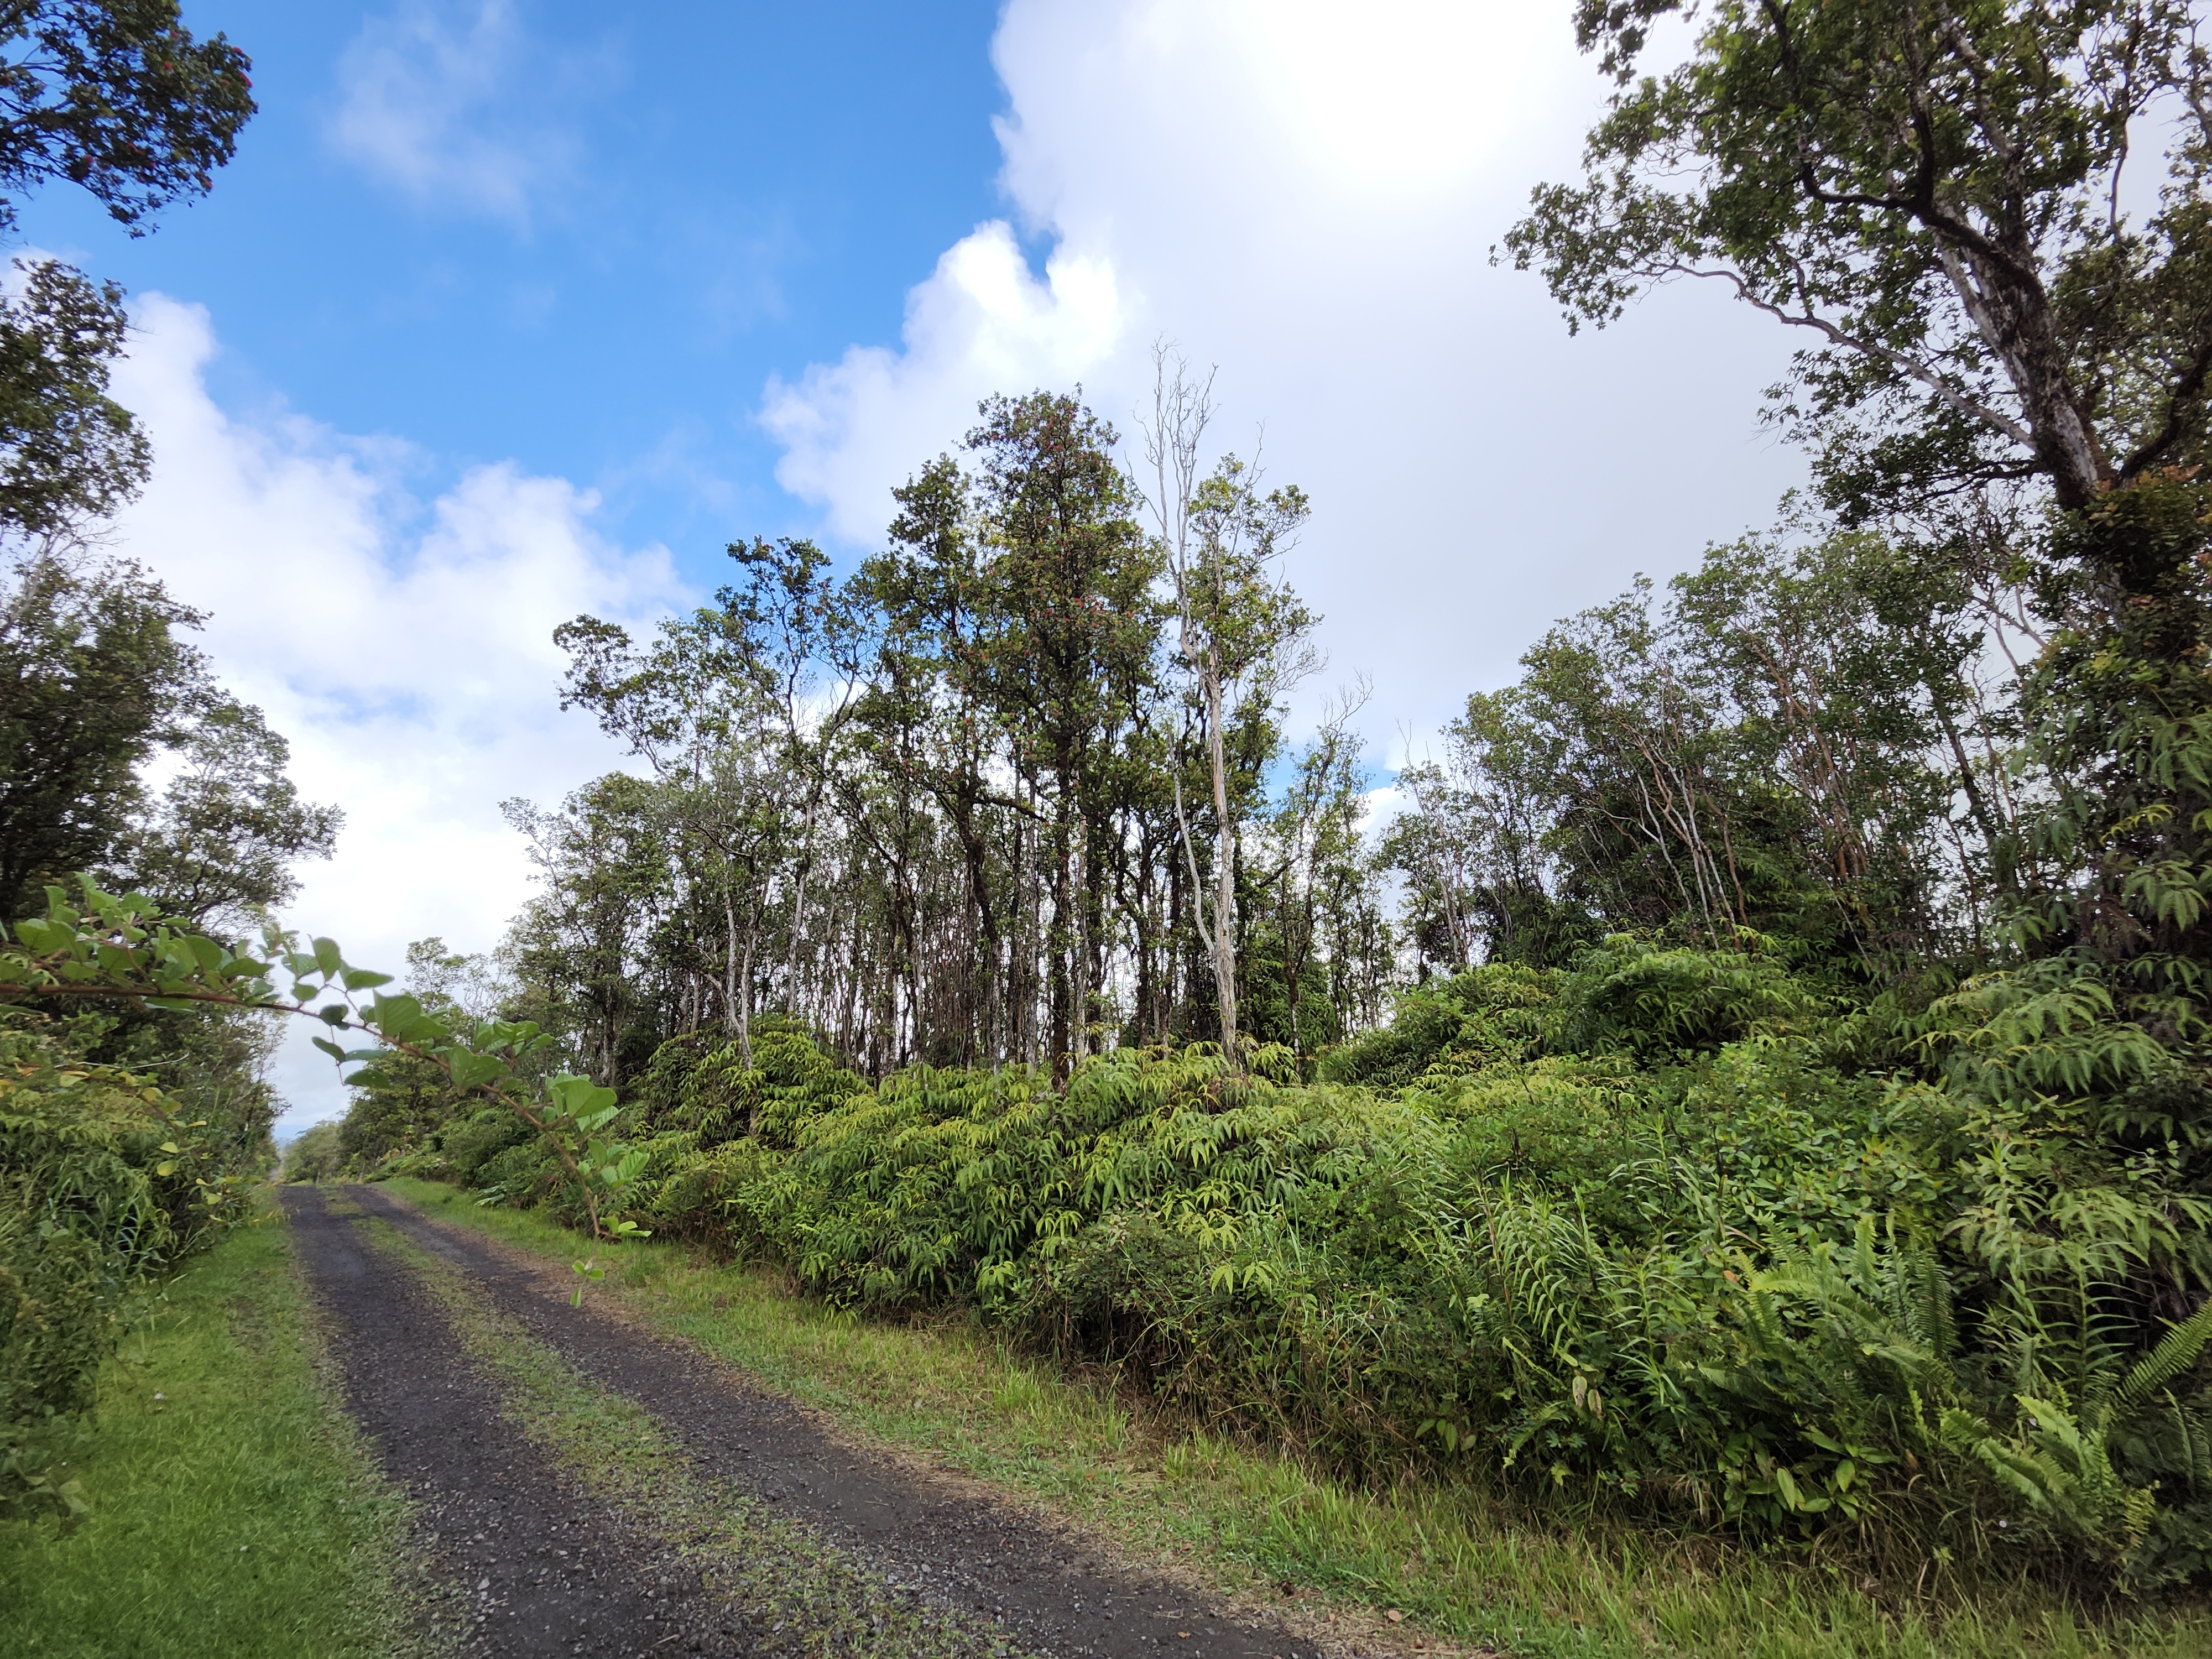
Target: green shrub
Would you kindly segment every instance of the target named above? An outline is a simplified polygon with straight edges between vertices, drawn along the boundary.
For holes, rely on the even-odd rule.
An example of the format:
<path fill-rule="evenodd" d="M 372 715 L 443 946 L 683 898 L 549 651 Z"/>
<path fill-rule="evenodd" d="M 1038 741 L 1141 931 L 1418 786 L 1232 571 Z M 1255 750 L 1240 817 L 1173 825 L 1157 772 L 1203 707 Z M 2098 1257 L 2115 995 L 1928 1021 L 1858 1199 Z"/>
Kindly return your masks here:
<path fill-rule="evenodd" d="M 70 1504 L 74 1498 L 48 1478 L 88 1407 L 100 1363 L 121 1332 L 129 1299 L 149 1276 L 172 1265 L 210 1237 L 235 1208 L 243 1172 L 226 1165 L 228 1148 L 205 1122 L 187 1121 L 181 1104 L 138 1075 L 86 1062 L 69 1030 L 12 1011 L 0 1017 L 0 1510 L 26 1503 Z"/>
<path fill-rule="evenodd" d="M 648 1161 L 632 1211 L 653 1228 L 787 1266 L 820 1296 L 859 1309 L 963 1304 L 1018 1340 L 1074 1363 L 1109 1364 L 1206 1424 L 1288 1442 L 1376 1480 L 1473 1456 L 1534 1502 L 1606 1503 L 1767 1539 L 1814 1540 L 1915 1574 L 1932 1560 L 2012 1571 L 2029 1563 L 2140 1588 L 2203 1577 L 2212 1558 L 2211 1211 L 2183 1139 L 2158 1131 L 2185 1069 L 2077 981 L 2045 967 L 1960 988 L 1911 1017 L 1803 981 L 1759 941 L 1708 952 L 1612 939 L 1570 971 L 1485 967 L 1408 995 L 1394 1030 L 1340 1048 L 1304 1086 L 1285 1051 L 1261 1049 L 1241 1077 L 1209 1045 L 1094 1055 L 1059 1089 L 1037 1074 L 911 1068 L 870 1087 L 787 1024 L 757 1031 L 750 1067 L 732 1046 L 690 1039 L 656 1060 L 629 1107 Z M 446 1156 L 516 1202 L 565 1203 L 561 1175 L 532 1145 L 493 1139 L 475 1119 L 445 1133 Z"/>

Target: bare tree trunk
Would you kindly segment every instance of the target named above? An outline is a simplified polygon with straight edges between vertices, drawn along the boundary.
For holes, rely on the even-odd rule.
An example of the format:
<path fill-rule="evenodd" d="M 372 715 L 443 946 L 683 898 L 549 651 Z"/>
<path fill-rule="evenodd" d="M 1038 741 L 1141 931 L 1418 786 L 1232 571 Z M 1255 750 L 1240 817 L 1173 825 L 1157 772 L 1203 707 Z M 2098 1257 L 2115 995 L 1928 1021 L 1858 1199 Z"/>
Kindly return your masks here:
<path fill-rule="evenodd" d="M 1234 860 L 1235 827 L 1230 814 L 1221 685 L 1218 653 L 1209 647 L 1205 686 L 1209 714 L 1208 743 L 1213 801 L 1217 817 L 1217 840 L 1213 916 L 1213 944 L 1224 1054 L 1232 1066 L 1240 1068 L 1236 981 Z"/>
<path fill-rule="evenodd" d="M 738 932 L 734 914 L 734 896 L 726 881 L 724 886 L 726 923 L 725 946 L 725 970 L 723 993 L 723 1017 L 726 1030 L 735 1032 L 739 1030 L 740 1021 L 738 1011 Z"/>
<path fill-rule="evenodd" d="M 1071 842 L 1069 890 L 1073 929 L 1070 943 L 1069 1002 L 1069 1044 L 1071 1069 L 1088 1054 L 1088 1019 L 1091 993 L 1088 915 L 1088 881 L 1089 869 L 1087 827 L 1079 807 L 1074 835 Z"/>
<path fill-rule="evenodd" d="M 759 897 L 756 892 L 751 902 L 746 931 L 741 975 L 738 1021 L 738 1033 L 742 1063 L 748 1070 L 754 1065 L 750 1030 L 753 997 L 753 967 L 758 937 Z"/>
<path fill-rule="evenodd" d="M 810 795 L 796 876 L 783 995 L 787 1011 L 797 1015 L 797 973 L 801 941 L 805 924 L 805 909 L 817 815 L 822 792 L 818 785 Z"/>

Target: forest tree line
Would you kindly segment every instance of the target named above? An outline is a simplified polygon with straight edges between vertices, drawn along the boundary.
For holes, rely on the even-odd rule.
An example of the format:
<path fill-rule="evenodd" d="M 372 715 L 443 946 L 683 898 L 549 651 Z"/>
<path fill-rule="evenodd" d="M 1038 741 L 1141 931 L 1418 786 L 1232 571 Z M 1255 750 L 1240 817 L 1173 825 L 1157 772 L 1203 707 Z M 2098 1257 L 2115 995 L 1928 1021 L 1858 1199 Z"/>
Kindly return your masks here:
<path fill-rule="evenodd" d="M 643 637 L 586 616 L 563 626 L 567 705 L 589 710 L 635 761 L 550 809 L 509 802 L 544 880 L 502 953 L 527 1007 L 574 1034 L 595 1075 L 619 1085 L 673 1035 L 721 1030 L 744 1044 L 760 1012 L 799 1020 L 872 1076 L 910 1064 L 1037 1067 L 1062 1079 L 1086 1055 L 1110 1048 L 1221 1040 L 1212 907 L 1225 848 L 1243 1032 L 1310 1054 L 1386 1018 L 1399 968 L 1388 881 L 1360 836 L 1369 780 L 1352 700 L 1340 700 L 1309 741 L 1287 742 L 1287 696 L 1320 669 L 1316 618 L 1280 577 L 1279 559 L 1307 511 L 1304 497 L 1226 457 L 1183 496 L 1196 615 L 1219 665 L 1218 721 L 1186 658 L 1170 553 L 1110 426 L 1068 392 L 990 398 L 964 443 L 900 486 L 885 548 L 841 580 L 811 543 L 788 538 L 732 545 L 736 576 L 711 605 Z"/>
<path fill-rule="evenodd" d="M 504 996 L 570 1033 L 595 1076 L 622 1085 L 671 1036 L 719 1029 L 742 1042 L 761 1013 L 795 1019 L 871 1077 L 910 1064 L 1041 1066 L 1054 1076 L 1105 1048 L 1222 1042 L 1212 913 L 1225 869 L 1231 975 L 1242 1041 L 1286 1046 L 1304 1063 L 1388 1020 L 1399 990 L 1486 961 L 1556 966 L 1619 930 L 1728 948 L 1746 928 L 1868 982 L 1944 963 L 1957 975 L 1997 959 L 2004 906 L 2033 873 L 2019 836 L 2019 673 L 2054 627 L 2005 550 L 1972 541 L 1929 550 L 1877 529 L 1807 522 L 1710 550 L 1696 570 L 1567 619 L 1525 653 L 1516 682 L 1471 696 L 1432 754 L 1387 775 L 1358 725 L 1367 685 L 1327 686 L 1320 624 L 1281 574 L 1309 505 L 1229 456 L 1186 492 L 1147 492 L 1110 427 L 1068 392 L 990 398 L 965 443 L 901 486 L 885 547 L 841 580 L 813 544 L 790 538 L 732 545 L 737 577 L 707 606 L 644 637 L 589 617 L 563 626 L 567 705 L 589 710 L 636 760 L 551 808 L 508 802 L 544 884 L 497 953 Z M 1214 716 L 1186 635 L 1158 495 L 1183 537 L 1208 636 L 1234 642 L 1219 715 L 1223 790 L 1212 790 Z M 1302 691 L 1311 732 L 1294 741 L 1291 695 Z"/>

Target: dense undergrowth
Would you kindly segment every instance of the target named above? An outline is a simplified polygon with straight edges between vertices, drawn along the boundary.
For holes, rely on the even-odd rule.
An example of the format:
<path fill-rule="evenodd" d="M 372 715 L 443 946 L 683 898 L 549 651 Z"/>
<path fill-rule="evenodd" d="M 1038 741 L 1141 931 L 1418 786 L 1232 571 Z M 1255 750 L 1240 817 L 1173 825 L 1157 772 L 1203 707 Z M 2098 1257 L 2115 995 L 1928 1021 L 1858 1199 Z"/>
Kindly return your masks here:
<path fill-rule="evenodd" d="M 2193 1659 L 2212 1642 L 2212 1613 L 2199 1606 L 2144 1602 L 2124 1608 L 2086 1608 L 2069 1586 L 2024 1573 L 2009 1582 L 1979 1582 L 1967 1598 L 1943 1582 L 1875 1583 L 1849 1559 L 1799 1547 L 1746 1549 L 1698 1527 L 1657 1527 L 1577 1509 L 1565 1525 L 1513 1502 L 1486 1470 L 1465 1459 L 1384 1487 L 1366 1486 L 1290 1449 L 1227 1431 L 1195 1431 L 1176 1412 L 1110 1385 L 1111 1371 L 1045 1364 L 966 1309 L 951 1306 L 889 1318 L 863 1317 L 793 1291 L 787 1267 L 721 1263 L 698 1246 L 659 1237 L 612 1247 L 595 1297 L 611 1297 L 629 1320 L 685 1340 L 824 1415 L 864 1443 L 884 1445 L 1047 1504 L 1135 1562 L 1261 1602 L 1340 1638 L 1367 1629 L 1401 1647 L 1445 1636 L 1528 1659 L 1650 1659 L 1660 1654 L 1748 1659 Z M 483 1207 L 459 1187 L 398 1176 L 389 1188 L 437 1222 L 495 1237 L 559 1271 L 580 1240 L 549 1208 Z"/>
<path fill-rule="evenodd" d="M 239 1213 L 245 1185 L 264 1166 L 265 1129 L 210 1106 L 199 1110 L 148 1075 L 88 1058 L 106 1031 L 104 1019 L 59 1022 L 11 1009 L 0 1012 L 0 1517 L 23 1508 L 76 1514 L 88 1501 L 82 1485 L 64 1469 L 72 1449 L 81 1445 L 103 1361 L 129 1329 L 133 1304 L 155 1279 L 218 1237 Z"/>
<path fill-rule="evenodd" d="M 1285 1052 L 1261 1050 L 1242 1078 L 1206 1047 L 1097 1056 L 1059 1089 L 1028 1073 L 902 1072 L 872 1088 L 790 1027 L 755 1032 L 753 1066 L 703 1035 L 667 1043 L 628 1103 L 633 1140 L 652 1155 L 630 1212 L 652 1228 L 782 1264 L 833 1303 L 878 1310 L 954 1303 L 1040 1351 L 1104 1364 L 1215 1429 L 1286 1442 L 1336 1468 L 1378 1482 L 1474 1458 L 1536 1505 L 1607 1510 L 1809 1545 L 1918 1582 L 2040 1568 L 2142 1592 L 2200 1577 L 2212 1543 L 2208 1209 L 2180 1129 L 2142 1131 L 2166 1060 L 2055 967 L 1907 1003 L 1814 981 L 1750 937 L 1725 952 L 1609 940 L 1570 971 L 1482 967 L 1412 994 L 1393 1028 L 1338 1051 L 1304 1082 Z M 519 1204 L 568 1205 L 557 1168 L 513 1121 L 491 1111 L 453 1122 L 397 1164 Z"/>

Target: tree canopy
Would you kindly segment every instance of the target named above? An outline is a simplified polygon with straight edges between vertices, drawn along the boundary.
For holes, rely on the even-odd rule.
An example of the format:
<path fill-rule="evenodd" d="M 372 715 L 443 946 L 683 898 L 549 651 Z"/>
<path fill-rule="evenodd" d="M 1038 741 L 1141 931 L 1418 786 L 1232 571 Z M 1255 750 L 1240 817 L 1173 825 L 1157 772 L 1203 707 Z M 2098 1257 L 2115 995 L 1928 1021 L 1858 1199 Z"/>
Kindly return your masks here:
<path fill-rule="evenodd" d="M 2212 72 L 2188 0 L 2091 0 L 2087 3 L 1732 0 L 1701 10 L 1680 0 L 1581 0 L 1577 33 L 1621 87 L 1588 141 L 1583 183 L 1545 185 L 1505 243 L 1517 265 L 1539 265 L 1572 322 L 1608 323 L 1646 286 L 1686 276 L 1720 280 L 1747 303 L 1812 337 L 1772 413 L 1812 447 L 1825 495 L 1849 517 L 1936 508 L 1960 493 L 2034 482 L 2068 510 L 2160 466 L 2191 464 L 2203 440 L 2212 344 L 2212 224 L 2203 187 L 2212 161 Z M 1638 76 L 1655 26 L 1678 14 L 1695 33 L 1695 46 L 1666 74 Z M 2156 162 L 2137 153 L 2146 134 L 2164 139 L 2163 175 L 2137 181 Z"/>

